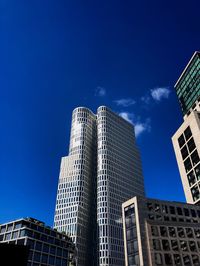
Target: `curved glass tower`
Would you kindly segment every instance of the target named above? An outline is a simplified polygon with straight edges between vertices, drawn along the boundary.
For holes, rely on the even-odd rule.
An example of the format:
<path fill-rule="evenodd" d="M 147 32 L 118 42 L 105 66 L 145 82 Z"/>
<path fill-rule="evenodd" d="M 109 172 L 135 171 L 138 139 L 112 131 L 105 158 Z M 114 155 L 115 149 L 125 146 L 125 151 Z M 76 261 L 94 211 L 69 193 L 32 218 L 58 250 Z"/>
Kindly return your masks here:
<path fill-rule="evenodd" d="M 77 249 L 77 266 L 83 266 L 97 265 L 104 266 L 124 266 L 124 254 L 121 206 L 123 202 L 137 195 L 144 196 L 144 189 L 142 171 L 139 153 L 135 142 L 134 127 L 129 123 L 106 107 L 102 106 L 97 109 L 97 115 L 93 114 L 89 109 L 80 107 L 73 110 L 69 152 L 69 156 L 62 158 L 58 188 L 54 225 L 59 231 L 65 231 L 72 237 Z"/>
<path fill-rule="evenodd" d="M 90 247 L 93 240 L 93 230 L 90 228 L 94 228 L 91 216 L 94 217 L 94 202 L 93 202 L 95 190 L 96 168 L 94 161 L 96 161 L 96 117 L 89 109 L 80 107 L 74 110 L 72 116 L 72 121 L 70 142 L 69 151 L 69 156 L 62 158 L 57 195 L 56 208 L 54 220 L 54 227 L 61 231 L 67 232 L 72 238 L 76 245 L 77 253 L 77 265 L 89 265 L 91 258 L 91 249 Z"/>

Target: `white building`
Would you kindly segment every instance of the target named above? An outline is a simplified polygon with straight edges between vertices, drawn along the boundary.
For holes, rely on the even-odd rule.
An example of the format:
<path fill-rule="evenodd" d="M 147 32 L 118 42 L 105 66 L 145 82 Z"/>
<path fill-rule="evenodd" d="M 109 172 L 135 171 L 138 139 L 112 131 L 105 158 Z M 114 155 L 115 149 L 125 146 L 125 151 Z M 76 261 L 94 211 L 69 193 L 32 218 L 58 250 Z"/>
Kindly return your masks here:
<path fill-rule="evenodd" d="M 76 245 L 78 254 L 78 265 L 82 266 L 96 265 L 124 265 L 124 255 L 121 205 L 123 202 L 136 195 L 144 196 L 144 189 L 141 165 L 139 153 L 135 142 L 134 127 L 118 115 L 114 113 L 105 106 L 100 106 L 97 111 L 97 115 L 94 115 L 89 109 L 81 107 L 77 108 L 73 111 L 70 143 L 69 156 L 62 158 L 58 189 L 55 215 L 54 222 L 54 227 L 71 235 Z"/>

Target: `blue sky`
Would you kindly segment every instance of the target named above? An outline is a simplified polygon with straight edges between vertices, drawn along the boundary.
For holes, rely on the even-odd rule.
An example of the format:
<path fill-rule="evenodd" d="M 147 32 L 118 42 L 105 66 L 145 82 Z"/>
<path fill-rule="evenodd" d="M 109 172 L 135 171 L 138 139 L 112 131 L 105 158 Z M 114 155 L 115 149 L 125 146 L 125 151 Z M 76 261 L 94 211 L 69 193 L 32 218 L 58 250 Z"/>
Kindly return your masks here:
<path fill-rule="evenodd" d="M 53 219 L 60 162 L 61 157 L 67 155 L 72 111 L 76 106 L 86 106 L 95 112 L 98 106 L 106 105 L 136 125 L 138 145 L 141 151 L 146 192 L 149 197 L 178 201 L 185 201 L 171 141 L 171 137 L 182 122 L 182 116 L 173 86 L 195 50 L 199 50 L 200 37 L 199 16 L 200 1 L 143 1 L 69 1 L 65 0 L 55 1 L 6 1 L 2 0 L 0 4 L 0 126 L 0 207 L 1 211 L 0 223 L 20 217 L 32 216 L 52 225 Z"/>

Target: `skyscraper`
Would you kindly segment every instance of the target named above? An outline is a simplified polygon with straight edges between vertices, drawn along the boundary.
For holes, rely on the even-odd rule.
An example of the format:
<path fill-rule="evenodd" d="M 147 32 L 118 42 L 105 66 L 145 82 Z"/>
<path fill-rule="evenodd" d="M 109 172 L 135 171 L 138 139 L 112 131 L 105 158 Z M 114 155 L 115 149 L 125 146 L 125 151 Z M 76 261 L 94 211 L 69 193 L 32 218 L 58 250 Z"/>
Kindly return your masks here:
<path fill-rule="evenodd" d="M 199 97 L 200 95 L 200 52 L 196 51 L 193 55 L 189 62 L 180 76 L 175 85 L 175 88 L 179 101 L 183 114 L 184 115 L 188 113 L 189 115 L 190 110 L 193 106 Z"/>
<path fill-rule="evenodd" d="M 191 203 L 200 204 L 200 52 L 195 52 L 191 59 L 178 80 L 175 85 L 176 90 L 184 117 L 184 121 L 180 127 L 173 136 L 172 140 L 177 161 L 182 181 L 187 203 Z"/>
<path fill-rule="evenodd" d="M 76 245 L 78 262 L 79 266 L 87 266 L 96 264 L 101 265 L 124 265 L 124 258 L 121 204 L 126 200 L 136 195 L 144 195 L 144 189 L 141 165 L 139 153 L 135 142 L 134 129 L 132 125 L 106 107 L 102 106 L 97 109 L 97 115 L 93 114 L 89 109 L 81 107 L 77 108 L 73 111 L 69 152 L 69 156 L 62 158 L 58 189 L 54 222 L 54 227 L 71 235 Z M 95 263 L 95 256 L 97 260 Z"/>

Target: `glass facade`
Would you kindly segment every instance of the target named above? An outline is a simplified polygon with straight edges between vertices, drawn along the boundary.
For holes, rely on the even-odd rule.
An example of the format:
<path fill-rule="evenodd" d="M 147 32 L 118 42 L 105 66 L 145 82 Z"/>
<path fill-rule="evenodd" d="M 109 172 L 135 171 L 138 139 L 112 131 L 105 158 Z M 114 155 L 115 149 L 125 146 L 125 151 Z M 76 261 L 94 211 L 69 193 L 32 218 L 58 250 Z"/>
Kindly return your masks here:
<path fill-rule="evenodd" d="M 89 109 L 82 107 L 76 108 L 73 112 L 69 152 L 69 156 L 62 158 L 61 168 L 59 180 L 55 214 L 54 221 L 54 227 L 61 231 L 65 231 L 72 237 L 77 249 L 77 265 L 82 266 L 96 265 L 103 266 L 115 265 L 124 266 L 124 252 L 123 231 L 121 219 L 122 214 L 121 209 L 121 204 L 130 197 L 137 195 L 144 195 L 144 189 L 141 163 L 139 153 L 135 141 L 134 130 L 133 126 L 118 115 L 105 106 L 98 107 L 96 116 Z"/>
<path fill-rule="evenodd" d="M 173 266 L 177 265 L 184 266 L 200 266 L 200 211 L 199 206 L 195 205 L 182 203 L 165 201 L 145 198 L 141 197 L 135 197 L 122 204 L 123 214 L 124 240 L 126 244 L 125 247 L 126 266 L 135 266 L 137 265 L 154 266 L 158 265 L 163 266 L 169 265 Z"/>
<path fill-rule="evenodd" d="M 133 266 L 140 265 L 139 258 L 138 244 L 137 233 L 135 215 L 135 208 L 133 203 L 131 206 L 125 208 L 125 218 L 126 236 L 126 241 L 128 260 L 128 266 Z"/>
<path fill-rule="evenodd" d="M 53 229 L 47 227 L 41 222 L 31 218 L 26 218 L 28 219 L 24 219 L 8 223 L 8 224 L 0 226 L 0 242 L 4 243 L 27 246 L 29 251 L 28 252 L 27 265 L 33 266 L 46 266 L 50 265 L 59 266 L 64 265 L 62 266 L 74 265 L 73 263 L 74 245 L 71 240 L 67 235 L 58 232 Z"/>
<path fill-rule="evenodd" d="M 181 107 L 184 116 L 195 103 L 200 96 L 200 53 L 196 52 L 191 61 L 176 84 L 175 87 L 176 91 Z"/>

